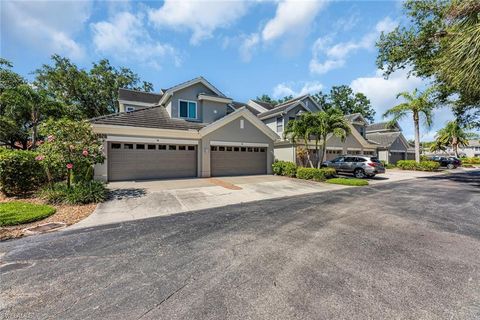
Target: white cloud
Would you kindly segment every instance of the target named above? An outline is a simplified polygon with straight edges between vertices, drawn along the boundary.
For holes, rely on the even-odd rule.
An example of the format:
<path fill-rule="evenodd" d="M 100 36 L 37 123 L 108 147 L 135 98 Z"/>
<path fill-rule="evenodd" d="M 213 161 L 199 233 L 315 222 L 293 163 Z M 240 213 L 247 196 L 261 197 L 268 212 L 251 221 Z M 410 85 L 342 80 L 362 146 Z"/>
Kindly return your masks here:
<path fill-rule="evenodd" d="M 180 59 L 175 49 L 170 44 L 164 44 L 154 40 L 150 35 L 143 23 L 145 17 L 140 13 L 136 15 L 129 12 L 116 13 L 109 21 L 103 21 L 92 24 L 93 42 L 96 50 L 104 54 L 110 54 L 115 58 L 122 61 L 134 60 L 156 68 L 160 68 L 165 59 L 172 59 L 176 66 L 180 64 Z"/>
<path fill-rule="evenodd" d="M 272 96 L 276 99 L 291 95 L 295 97 L 300 96 L 306 94 L 314 94 L 322 90 L 324 86 L 319 82 L 315 81 L 307 82 L 289 83 L 281 83 L 276 86 L 273 90 Z"/>
<path fill-rule="evenodd" d="M 326 2 L 324 1 L 307 1 L 285 0 L 278 3 L 275 17 L 268 21 L 262 32 L 262 39 L 265 41 L 271 41 L 279 38 L 286 34 L 301 34 L 306 32 L 313 21 L 317 13 L 325 6 Z"/>
<path fill-rule="evenodd" d="M 10 1 L 6 2 L 2 2 L 1 21 L 2 37 L 6 35 L 13 40 L 38 51 L 43 51 L 49 54 L 58 53 L 74 59 L 80 59 L 84 56 L 85 52 L 84 48 L 74 39 L 75 35 L 82 30 L 90 15 L 92 5 L 90 1 Z"/>
<path fill-rule="evenodd" d="M 244 62 L 248 62 L 250 61 L 255 50 L 260 41 L 260 37 L 257 32 L 252 34 L 248 36 L 245 36 L 240 46 L 239 47 L 239 51 L 241 58 Z"/>
<path fill-rule="evenodd" d="M 352 53 L 359 50 L 370 50 L 374 48 L 375 42 L 381 32 L 387 32 L 391 31 L 396 27 L 397 23 L 390 18 L 387 17 L 378 22 L 373 30 L 365 35 L 357 41 L 353 41 L 343 42 L 331 45 L 332 37 L 323 37 L 316 40 L 312 48 L 312 58 L 309 65 L 310 72 L 316 74 L 324 74 L 330 71 L 345 66 L 347 57 Z"/>
<path fill-rule="evenodd" d="M 157 27 L 168 27 L 176 29 L 186 29 L 192 31 L 192 35 L 190 41 L 193 44 L 197 44 L 204 40 L 212 37 L 215 30 L 221 28 L 228 27 L 243 16 L 247 12 L 248 2 L 240 1 L 182 1 L 166 0 L 161 8 L 155 9 L 150 9 L 148 15 L 149 21 Z"/>

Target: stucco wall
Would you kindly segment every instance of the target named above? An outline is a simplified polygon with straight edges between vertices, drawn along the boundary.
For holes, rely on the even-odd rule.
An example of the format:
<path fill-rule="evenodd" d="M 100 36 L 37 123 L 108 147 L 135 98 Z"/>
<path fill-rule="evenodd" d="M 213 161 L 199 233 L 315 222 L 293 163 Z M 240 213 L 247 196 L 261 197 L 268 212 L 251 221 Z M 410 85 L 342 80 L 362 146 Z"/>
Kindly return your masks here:
<path fill-rule="evenodd" d="M 284 161 L 296 162 L 295 157 L 295 149 L 292 145 L 289 145 L 285 146 L 276 146 L 274 150 L 274 158 L 275 160 Z"/>

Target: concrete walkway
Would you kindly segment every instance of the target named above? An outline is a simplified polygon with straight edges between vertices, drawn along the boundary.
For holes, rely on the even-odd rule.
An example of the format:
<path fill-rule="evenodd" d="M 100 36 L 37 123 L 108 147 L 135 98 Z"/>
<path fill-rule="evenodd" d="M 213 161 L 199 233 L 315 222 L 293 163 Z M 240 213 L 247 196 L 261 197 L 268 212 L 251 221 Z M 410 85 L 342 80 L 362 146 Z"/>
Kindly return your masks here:
<path fill-rule="evenodd" d="M 337 190 L 352 187 L 315 182 L 270 175 L 261 175 L 257 176 L 250 176 L 169 180 L 141 181 L 113 182 L 109 184 L 109 188 L 112 192 L 112 200 L 99 204 L 93 214 L 67 229 L 90 227 L 107 224 L 167 215 L 183 212 L 199 210 L 256 201 Z M 444 172 L 436 173 L 393 170 L 388 170 L 386 174 L 381 175 L 369 180 L 370 185 L 375 185 L 442 174 Z"/>

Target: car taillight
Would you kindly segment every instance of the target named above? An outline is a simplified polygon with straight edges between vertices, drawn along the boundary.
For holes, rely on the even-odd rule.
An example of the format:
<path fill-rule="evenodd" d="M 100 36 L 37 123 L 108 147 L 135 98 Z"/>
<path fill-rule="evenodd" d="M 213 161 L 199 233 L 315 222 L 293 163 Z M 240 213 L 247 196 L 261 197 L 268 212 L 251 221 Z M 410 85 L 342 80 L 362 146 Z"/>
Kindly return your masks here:
<path fill-rule="evenodd" d="M 378 166 L 380 164 L 373 162 L 369 162 L 368 165 L 374 167 Z"/>

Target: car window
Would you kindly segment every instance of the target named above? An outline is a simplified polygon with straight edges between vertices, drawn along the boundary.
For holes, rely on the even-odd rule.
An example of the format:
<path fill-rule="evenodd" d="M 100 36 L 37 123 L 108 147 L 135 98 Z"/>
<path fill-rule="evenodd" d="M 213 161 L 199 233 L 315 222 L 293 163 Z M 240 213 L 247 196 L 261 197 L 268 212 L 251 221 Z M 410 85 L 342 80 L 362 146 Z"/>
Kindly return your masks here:
<path fill-rule="evenodd" d="M 344 162 L 344 157 L 339 157 L 333 160 L 331 161 L 335 163 Z"/>
<path fill-rule="evenodd" d="M 355 162 L 364 162 L 368 161 L 364 158 L 357 157 L 356 159 L 355 157 Z"/>
<path fill-rule="evenodd" d="M 379 159 L 375 157 L 372 157 L 370 158 L 371 162 L 381 163 Z"/>
<path fill-rule="evenodd" d="M 345 160 L 345 162 L 356 162 L 355 157 L 346 157 Z"/>

